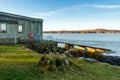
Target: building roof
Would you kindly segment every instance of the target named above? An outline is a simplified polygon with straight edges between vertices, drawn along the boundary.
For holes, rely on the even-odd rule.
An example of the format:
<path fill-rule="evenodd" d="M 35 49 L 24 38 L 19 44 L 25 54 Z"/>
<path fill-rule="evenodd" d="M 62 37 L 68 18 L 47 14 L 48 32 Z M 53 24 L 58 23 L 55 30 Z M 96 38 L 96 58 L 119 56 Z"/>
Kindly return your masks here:
<path fill-rule="evenodd" d="M 34 21 L 43 22 L 43 19 L 35 18 L 25 16 L 13 14 L 9 13 L 3 12 L 0 11 L 0 15 L 12 17 L 20 19 L 24 19 Z"/>
<path fill-rule="evenodd" d="M 5 22 L 9 23 L 18 24 L 18 22 L 14 20 L 12 20 L 0 19 L 0 22 Z"/>

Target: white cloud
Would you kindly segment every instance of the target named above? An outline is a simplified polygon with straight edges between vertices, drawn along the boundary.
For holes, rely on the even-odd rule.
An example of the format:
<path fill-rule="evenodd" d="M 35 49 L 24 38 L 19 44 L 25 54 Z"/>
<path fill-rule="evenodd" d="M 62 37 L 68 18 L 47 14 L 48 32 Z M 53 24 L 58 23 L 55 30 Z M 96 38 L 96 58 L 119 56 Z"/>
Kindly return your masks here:
<path fill-rule="evenodd" d="M 63 12 L 73 10 L 80 10 L 82 8 L 86 8 L 87 7 L 92 8 L 105 9 L 120 9 L 120 5 L 110 5 L 96 4 L 81 4 L 83 5 L 78 4 L 80 5 L 75 5 L 64 8 L 59 9 L 55 11 L 46 12 L 42 12 L 34 13 L 36 14 L 32 17 L 37 17 L 37 18 L 41 17 L 45 17 L 49 16 Z M 111 12 L 111 14 L 112 14 L 112 13 Z"/>
<path fill-rule="evenodd" d="M 90 5 L 86 5 L 86 7 L 91 7 L 96 8 L 109 9 L 115 9 L 120 8 L 120 5 L 106 5 L 96 4 L 92 4 L 94 5 L 88 4 Z"/>
<path fill-rule="evenodd" d="M 104 13 L 100 15 L 108 15 L 108 16 L 112 15 L 116 15 L 120 14 L 120 10 L 119 12 L 116 12 Z"/>
<path fill-rule="evenodd" d="M 75 5 L 73 6 L 74 10 L 76 8 L 80 9 L 78 8 L 90 7 L 95 8 L 108 9 L 116 9 L 120 8 L 120 5 L 109 5 L 97 4 L 84 4 L 82 5 Z"/>
<path fill-rule="evenodd" d="M 50 16 L 57 13 L 58 12 L 52 11 L 50 12 L 39 13 L 35 13 L 33 17 L 40 18 L 38 17 Z"/>
<path fill-rule="evenodd" d="M 69 6 L 71 7 L 62 8 L 55 11 L 45 12 L 41 12 L 35 13 L 33 17 L 39 18 L 40 17 L 45 17 L 49 16 L 63 12 L 70 11 L 71 10 L 75 10 L 79 7 L 75 6 Z"/>

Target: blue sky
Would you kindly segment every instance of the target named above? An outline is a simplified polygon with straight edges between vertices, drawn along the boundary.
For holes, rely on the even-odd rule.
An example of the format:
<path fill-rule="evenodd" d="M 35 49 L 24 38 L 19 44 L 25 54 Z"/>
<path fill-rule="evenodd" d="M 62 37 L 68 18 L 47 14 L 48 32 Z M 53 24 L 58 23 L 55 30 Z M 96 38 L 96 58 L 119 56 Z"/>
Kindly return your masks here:
<path fill-rule="evenodd" d="M 38 18 L 42 18 L 44 21 L 44 31 L 49 30 L 75 30 L 92 29 L 98 28 L 113 29 L 120 29 L 120 0 L 0 0 L 0 11 L 7 12 L 11 13 L 16 14 L 33 17 Z"/>

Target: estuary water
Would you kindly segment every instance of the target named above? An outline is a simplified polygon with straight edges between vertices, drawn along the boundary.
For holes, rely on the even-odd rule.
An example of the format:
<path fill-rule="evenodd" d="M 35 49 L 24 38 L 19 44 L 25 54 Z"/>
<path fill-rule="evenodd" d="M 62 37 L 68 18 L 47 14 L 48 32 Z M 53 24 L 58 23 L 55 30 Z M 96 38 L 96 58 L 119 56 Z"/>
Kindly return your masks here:
<path fill-rule="evenodd" d="M 109 54 L 105 54 L 105 55 L 114 56 L 120 56 L 120 33 L 114 33 L 116 34 L 111 33 L 107 34 L 99 33 L 100 34 L 90 33 L 44 33 L 44 38 L 55 39 L 68 40 L 76 42 L 78 44 L 79 44 L 90 46 L 103 48 L 110 49 L 113 51 Z"/>

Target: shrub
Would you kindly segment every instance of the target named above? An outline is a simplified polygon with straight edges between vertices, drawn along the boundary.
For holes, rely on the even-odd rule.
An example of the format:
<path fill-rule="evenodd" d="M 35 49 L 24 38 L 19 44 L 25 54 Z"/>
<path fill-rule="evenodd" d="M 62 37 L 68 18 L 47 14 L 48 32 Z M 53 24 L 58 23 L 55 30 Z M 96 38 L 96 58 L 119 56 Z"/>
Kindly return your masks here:
<path fill-rule="evenodd" d="M 53 71 L 67 71 L 72 70 L 78 68 L 80 69 L 80 67 L 71 60 L 73 59 L 67 58 L 64 54 L 56 55 L 51 54 L 53 55 L 49 54 L 45 54 L 47 55 L 42 55 L 42 56 L 39 62 L 38 63 L 37 68 L 38 66 L 38 70 L 41 71 L 39 72 L 43 74 L 50 71 L 50 72 Z"/>

